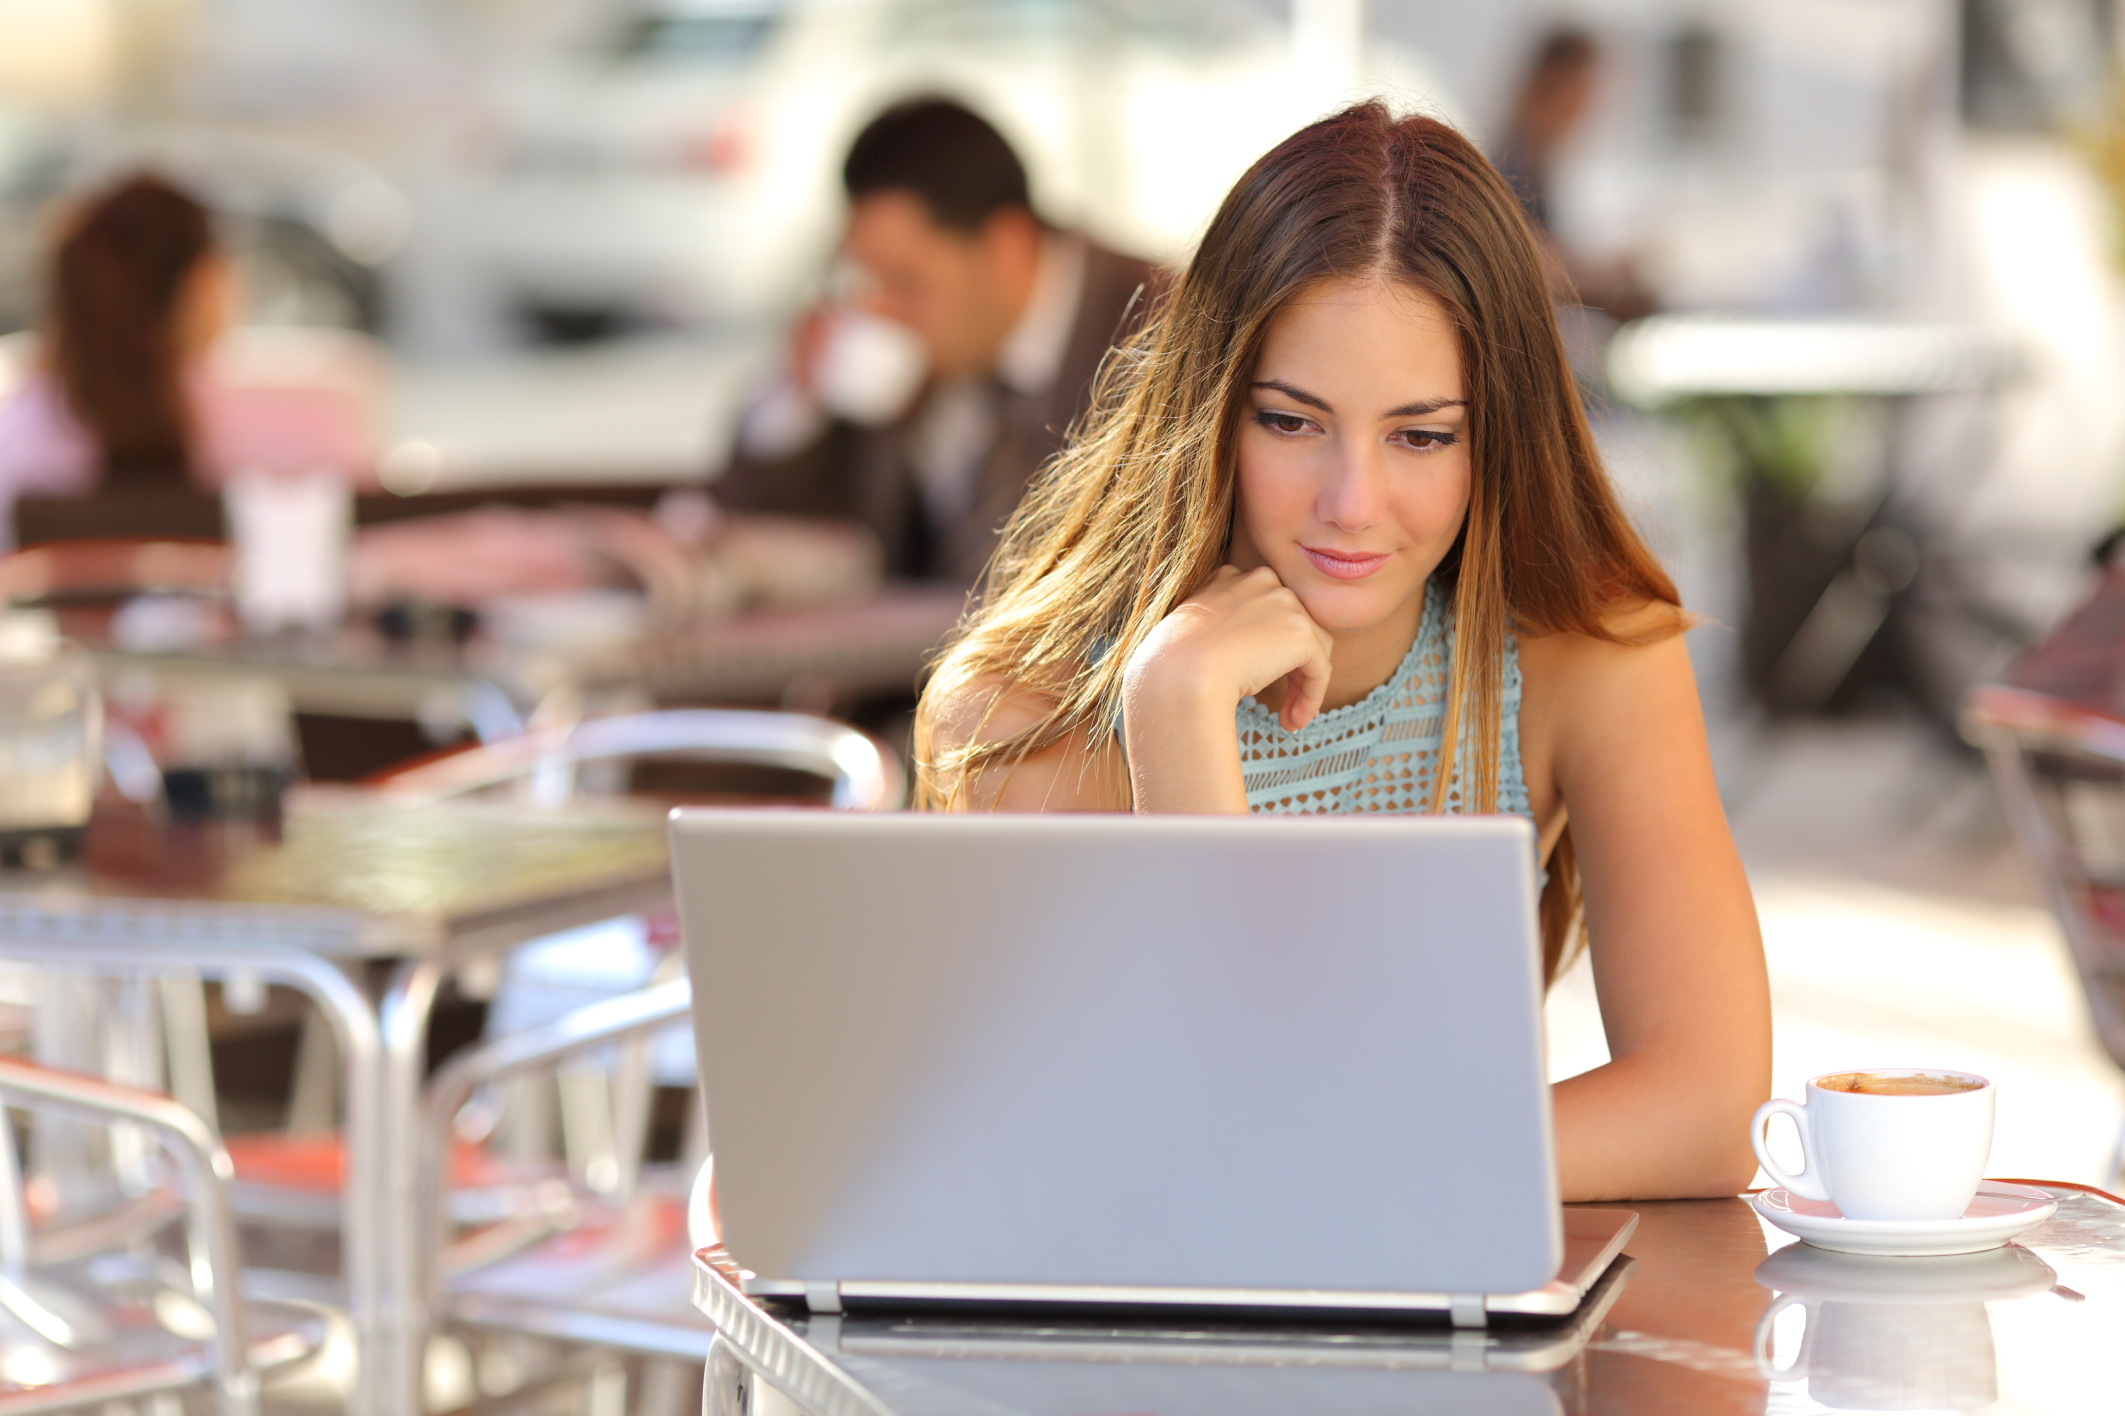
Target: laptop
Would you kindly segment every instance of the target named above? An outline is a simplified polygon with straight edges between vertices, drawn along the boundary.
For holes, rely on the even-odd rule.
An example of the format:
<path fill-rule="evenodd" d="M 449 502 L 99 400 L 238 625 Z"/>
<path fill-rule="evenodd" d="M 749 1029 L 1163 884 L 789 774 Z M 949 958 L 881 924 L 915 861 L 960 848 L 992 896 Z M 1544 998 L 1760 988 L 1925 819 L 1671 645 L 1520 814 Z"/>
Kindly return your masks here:
<path fill-rule="evenodd" d="M 1534 833 L 1523 818 L 1237 818 L 900 814 L 680 809 L 671 818 L 674 868 L 694 987 L 697 1048 L 716 1159 L 722 1241 L 749 1296 L 800 1300 L 814 1312 L 1009 1305 L 1308 1314 L 1449 1313 L 1456 1326 L 1481 1326 L 1490 1314 L 1566 1315 L 1622 1249 L 1635 1214 L 1573 1210 L 1569 1242 L 1556 1188 L 1542 1027 Z"/>

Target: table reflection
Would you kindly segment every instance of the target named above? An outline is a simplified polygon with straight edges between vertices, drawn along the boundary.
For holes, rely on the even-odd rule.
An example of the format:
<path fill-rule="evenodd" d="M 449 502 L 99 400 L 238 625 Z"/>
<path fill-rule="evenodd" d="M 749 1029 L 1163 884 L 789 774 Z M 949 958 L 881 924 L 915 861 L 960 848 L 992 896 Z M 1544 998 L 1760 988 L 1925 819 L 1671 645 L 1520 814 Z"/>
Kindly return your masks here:
<path fill-rule="evenodd" d="M 1915 1258 L 1843 1254 L 1795 1243 L 1772 1254 L 1756 1269 L 1755 1280 L 1778 1295 L 1757 1323 L 1753 1349 L 1759 1369 L 1772 1381 L 1805 1381 L 1808 1396 L 1823 1405 L 1861 1411 L 1962 1410 L 1991 1405 L 1998 1399 L 1997 1357 L 1987 1305 L 2046 1292 L 2058 1283 L 2053 1268 L 2019 1244 L 1969 1255 Z"/>

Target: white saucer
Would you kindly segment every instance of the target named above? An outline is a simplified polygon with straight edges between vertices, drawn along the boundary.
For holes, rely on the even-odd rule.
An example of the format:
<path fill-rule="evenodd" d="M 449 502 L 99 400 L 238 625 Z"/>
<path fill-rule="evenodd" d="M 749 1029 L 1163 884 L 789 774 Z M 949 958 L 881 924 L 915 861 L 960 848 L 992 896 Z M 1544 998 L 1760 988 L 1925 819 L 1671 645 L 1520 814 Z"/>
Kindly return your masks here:
<path fill-rule="evenodd" d="M 1816 1247 L 1848 1253 L 1905 1256 L 1928 1256 L 1972 1253 L 1998 1247 L 2052 1216 L 2058 1205 L 2053 1197 L 2032 1187 L 1988 1180 L 1980 1185 L 1976 1198 L 1961 1217 L 1950 1220 L 1855 1220 L 1844 1217 L 1833 1204 L 1797 1197 L 1778 1187 L 1747 1197 L 1761 1218 Z"/>

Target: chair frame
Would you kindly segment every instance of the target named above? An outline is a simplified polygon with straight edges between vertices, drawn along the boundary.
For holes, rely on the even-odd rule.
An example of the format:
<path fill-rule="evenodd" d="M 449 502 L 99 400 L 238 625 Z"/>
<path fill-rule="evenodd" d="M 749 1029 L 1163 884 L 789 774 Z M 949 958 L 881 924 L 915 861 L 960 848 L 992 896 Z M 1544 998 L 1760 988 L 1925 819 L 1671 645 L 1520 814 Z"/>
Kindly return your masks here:
<path fill-rule="evenodd" d="M 185 1177 L 193 1286 L 213 1318 L 214 1336 L 205 1343 L 206 1363 L 174 1362 L 0 1400 L 0 1413 L 17 1416 L 30 1412 L 92 1406 L 211 1381 L 225 1416 L 256 1416 L 260 1381 L 248 1353 L 245 1317 L 239 1293 L 239 1250 L 227 1193 L 234 1169 L 218 1137 L 194 1112 L 169 1098 L 0 1056 L 0 1102 L 101 1124 L 130 1121 L 150 1128 L 177 1159 Z M 16 1290 L 30 1254 L 29 1229 L 12 1144 L 7 1138 L 0 1185 L 0 1279 Z"/>
<path fill-rule="evenodd" d="M 2114 1065 L 2125 1071 L 2125 938 L 2107 939 L 2083 906 L 2082 897 L 2093 884 L 2073 846 L 2046 809 L 2028 756 L 2037 751 L 2083 760 L 2125 774 L 2125 722 L 2039 693 L 1998 685 L 1981 685 L 1970 693 L 1962 715 L 1964 736 L 1983 749 L 1998 793 L 2017 841 L 2037 872 L 2066 939 L 2097 1036 Z M 2125 1173 L 2125 1128 L 2121 1128 L 2109 1162 L 2112 1179 Z"/>
<path fill-rule="evenodd" d="M 447 1239 L 445 1174 L 451 1129 L 458 1113 L 479 1088 L 507 1077 L 544 1069 L 614 1043 L 645 1042 L 649 1035 L 690 1018 L 692 999 L 691 982 L 683 977 L 582 1006 L 548 1024 L 504 1036 L 452 1055 L 430 1080 L 415 1148 L 417 1213 L 429 1238 L 422 1251 L 431 1258 L 425 1291 L 431 1316 L 447 1312 L 449 1297 L 444 1267 L 438 1260 Z"/>
<path fill-rule="evenodd" d="M 541 729 L 408 767 L 379 779 L 375 785 L 387 795 L 402 799 L 433 801 L 493 788 L 514 780 L 529 780 L 537 803 L 558 806 L 573 796 L 573 767 L 585 762 L 626 757 L 661 757 L 777 767 L 819 774 L 834 782 L 830 804 L 835 809 L 882 810 L 898 808 L 906 799 L 906 774 L 896 755 L 856 729 L 832 720 L 794 713 L 730 709 L 676 709 L 597 717 Z"/>

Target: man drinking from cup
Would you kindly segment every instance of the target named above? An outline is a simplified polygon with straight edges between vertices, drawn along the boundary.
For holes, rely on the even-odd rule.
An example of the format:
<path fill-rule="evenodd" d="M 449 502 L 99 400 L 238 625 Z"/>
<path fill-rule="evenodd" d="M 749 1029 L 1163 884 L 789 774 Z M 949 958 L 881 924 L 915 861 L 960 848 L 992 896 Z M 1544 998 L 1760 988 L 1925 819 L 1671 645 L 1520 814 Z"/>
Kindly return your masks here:
<path fill-rule="evenodd" d="M 1152 267 L 1042 222 L 1032 207 L 1024 168 L 1003 137 L 981 117 L 949 100 L 922 98 L 880 114 L 855 140 L 842 172 L 851 206 L 842 244 L 847 288 L 797 321 L 786 365 L 758 392 L 742 418 L 731 463 L 712 493 L 729 510 L 852 520 L 868 526 L 881 542 L 888 575 L 972 583 L 994 548 L 996 532 L 1084 406 L 1101 359 L 1141 309 Z"/>

